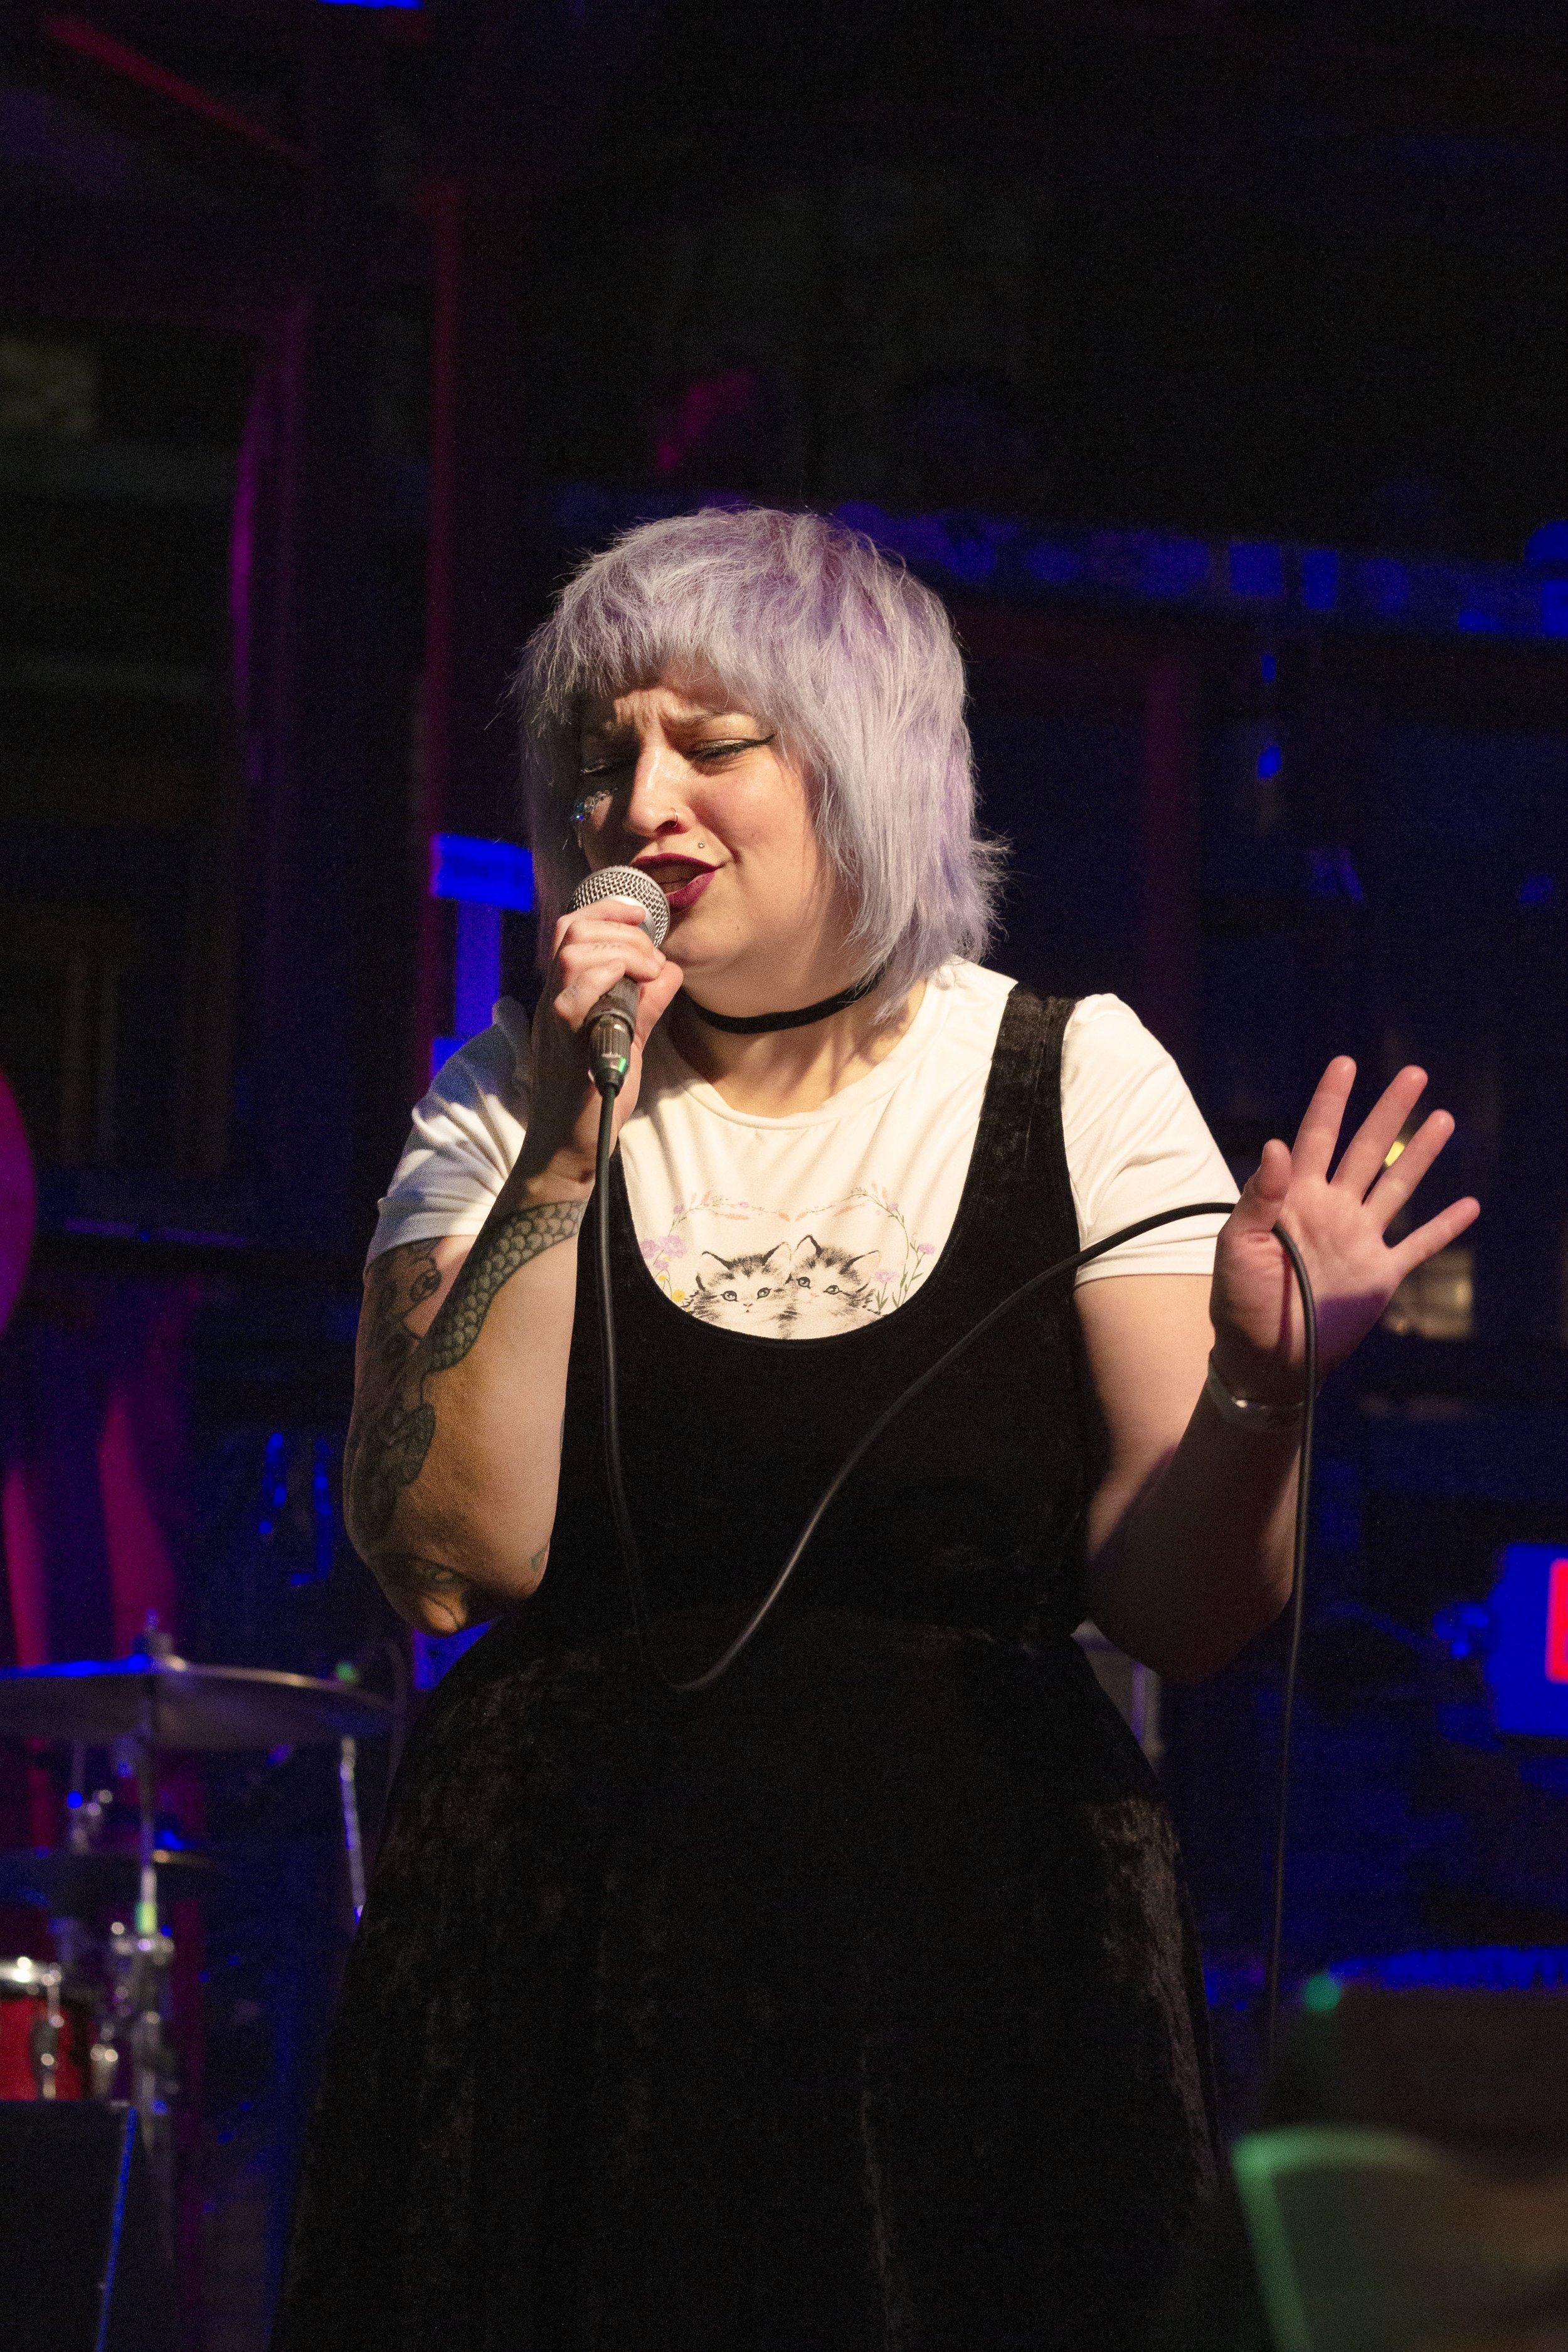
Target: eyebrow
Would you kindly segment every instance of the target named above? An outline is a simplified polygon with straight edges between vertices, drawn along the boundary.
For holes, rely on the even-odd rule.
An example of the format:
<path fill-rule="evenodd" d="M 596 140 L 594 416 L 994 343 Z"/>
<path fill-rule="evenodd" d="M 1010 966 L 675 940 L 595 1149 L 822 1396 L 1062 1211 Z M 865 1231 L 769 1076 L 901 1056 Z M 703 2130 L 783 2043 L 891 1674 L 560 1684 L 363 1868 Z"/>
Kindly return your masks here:
<path fill-rule="evenodd" d="M 612 719 L 580 729 L 579 748 L 623 740 L 632 737 L 636 731 L 630 723 Z M 694 706 L 670 715 L 671 723 L 677 725 L 747 719 L 750 724 L 749 715 L 731 709 L 707 706 Z"/>

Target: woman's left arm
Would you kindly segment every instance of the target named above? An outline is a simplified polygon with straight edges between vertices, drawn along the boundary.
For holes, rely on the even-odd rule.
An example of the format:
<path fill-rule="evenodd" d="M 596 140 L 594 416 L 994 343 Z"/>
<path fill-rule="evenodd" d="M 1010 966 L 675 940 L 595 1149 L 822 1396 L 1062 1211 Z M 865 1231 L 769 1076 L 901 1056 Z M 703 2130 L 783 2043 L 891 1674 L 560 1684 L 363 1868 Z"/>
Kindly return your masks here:
<path fill-rule="evenodd" d="M 1301 1401 L 1303 1329 L 1293 1275 L 1272 1228 L 1282 1220 L 1301 1251 L 1317 1301 L 1320 1376 L 1345 1360 L 1379 1318 L 1404 1277 L 1460 1234 L 1479 1213 L 1476 1200 L 1461 1199 L 1391 1247 L 1385 1233 L 1448 1140 L 1455 1123 L 1446 1111 L 1432 1112 L 1391 1166 L 1387 1155 L 1427 1085 L 1424 1071 L 1402 1069 L 1333 1167 L 1355 1066 L 1344 1056 L 1329 1065 L 1291 1148 L 1272 1139 L 1218 1241 L 1212 1285 L 1197 1276 L 1130 1276 L 1082 1284 L 1076 1296 L 1089 1360 L 1106 1423 L 1110 1461 L 1090 1513 L 1088 1612 L 1108 1638 L 1170 1679 L 1195 1680 L 1221 1668 L 1278 1614 L 1289 1598 L 1299 1444 L 1295 1433 L 1261 1434 L 1225 1418 L 1203 1391 L 1211 1345 L 1218 1376 L 1233 1395 L 1289 1408 Z"/>

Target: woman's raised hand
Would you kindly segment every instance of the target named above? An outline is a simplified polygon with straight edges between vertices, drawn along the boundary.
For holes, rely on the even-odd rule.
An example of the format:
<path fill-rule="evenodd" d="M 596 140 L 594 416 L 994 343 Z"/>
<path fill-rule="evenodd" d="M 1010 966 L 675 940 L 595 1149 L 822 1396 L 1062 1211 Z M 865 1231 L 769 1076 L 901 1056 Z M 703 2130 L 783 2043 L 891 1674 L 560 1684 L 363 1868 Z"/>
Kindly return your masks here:
<path fill-rule="evenodd" d="M 559 919 L 553 954 L 533 1024 L 533 1084 L 526 1142 L 519 1166 L 526 1174 L 550 1171 L 574 1191 L 592 1185 L 601 1099 L 590 1076 L 581 1031 L 596 1002 L 623 976 L 638 982 L 638 1005 L 631 1065 L 615 1107 L 616 1134 L 636 1103 L 645 1040 L 682 984 L 682 968 L 652 943 L 642 925 L 641 911 L 628 901 L 607 899 Z"/>
<path fill-rule="evenodd" d="M 1391 1246 L 1386 1231 L 1443 1150 L 1455 1128 L 1448 1111 L 1431 1111 L 1391 1165 L 1388 1155 L 1426 1087 L 1426 1072 L 1408 1066 L 1388 1086 L 1330 1172 L 1356 1068 L 1349 1056 L 1330 1063 L 1302 1119 L 1293 1149 L 1271 1139 L 1218 1241 L 1211 1301 L 1216 1369 L 1235 1393 L 1282 1404 L 1299 1400 L 1303 1340 L 1301 1315 L 1293 1274 L 1271 1228 L 1281 1221 L 1301 1252 L 1317 1303 L 1320 1372 L 1344 1360 L 1381 1317 L 1403 1278 L 1464 1233 L 1480 1212 L 1475 1198 L 1460 1199 Z"/>

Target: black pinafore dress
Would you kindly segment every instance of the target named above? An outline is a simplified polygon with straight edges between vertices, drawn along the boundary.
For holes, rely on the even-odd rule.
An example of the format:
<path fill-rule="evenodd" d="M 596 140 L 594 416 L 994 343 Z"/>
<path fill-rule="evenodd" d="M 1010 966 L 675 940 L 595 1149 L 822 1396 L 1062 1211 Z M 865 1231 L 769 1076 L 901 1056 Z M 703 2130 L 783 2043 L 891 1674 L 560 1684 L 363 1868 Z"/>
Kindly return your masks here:
<path fill-rule="evenodd" d="M 299 2191 L 276 2352 L 1133 2352 L 1212 2189 L 1216 2166 L 1198 1969 L 1172 1832 L 1153 1776 L 1074 1643 L 1094 1423 L 1068 1287 L 1009 1317 L 894 1424 L 828 1517 L 775 1622 L 711 1693 L 677 1700 L 651 1684 L 634 1646 L 602 1471 L 592 1254 L 583 1246 L 553 1552 L 540 1592 L 471 1649 L 437 1690 L 405 1757 L 332 2038 Z M 715 1658 L 767 1586 L 819 1491 L 872 1417 L 1012 1286 L 1078 1245 L 1059 1113 L 1061 1041 L 1070 1004 L 1009 997 L 956 1223 L 923 1288 L 881 1321 L 825 1339 L 767 1340 L 709 1327 L 672 1304 L 643 1265 L 617 1160 L 612 1204 L 626 1473 L 662 1653 L 685 1673 Z"/>

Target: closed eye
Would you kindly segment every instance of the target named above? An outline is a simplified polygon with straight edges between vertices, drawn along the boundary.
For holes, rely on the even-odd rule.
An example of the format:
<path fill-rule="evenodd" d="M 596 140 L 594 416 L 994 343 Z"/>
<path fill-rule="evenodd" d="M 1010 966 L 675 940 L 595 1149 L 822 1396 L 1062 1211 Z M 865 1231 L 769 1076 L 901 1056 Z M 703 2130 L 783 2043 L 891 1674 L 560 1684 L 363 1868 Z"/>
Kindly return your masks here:
<path fill-rule="evenodd" d="M 702 742 L 692 746 L 685 755 L 691 761 L 710 764 L 751 749 L 763 748 L 774 740 L 773 734 L 760 738 Z"/>
<path fill-rule="evenodd" d="M 690 747 L 685 755 L 691 761 L 714 761 L 753 749 L 763 748 L 776 739 L 770 734 L 762 738 L 725 740 L 697 743 Z M 579 771 L 580 782 L 602 783 L 605 780 L 635 769 L 637 755 L 634 751 L 629 750 L 581 766 Z"/>
<path fill-rule="evenodd" d="M 574 824 L 581 824 L 609 795 L 612 781 L 635 773 L 638 753 L 631 750 L 580 766 L 579 772 L 580 790 L 572 804 L 571 817 Z M 745 751 L 766 747 L 775 740 L 772 733 L 760 738 L 733 739 L 694 744 L 685 755 L 691 763 L 715 767 Z"/>

